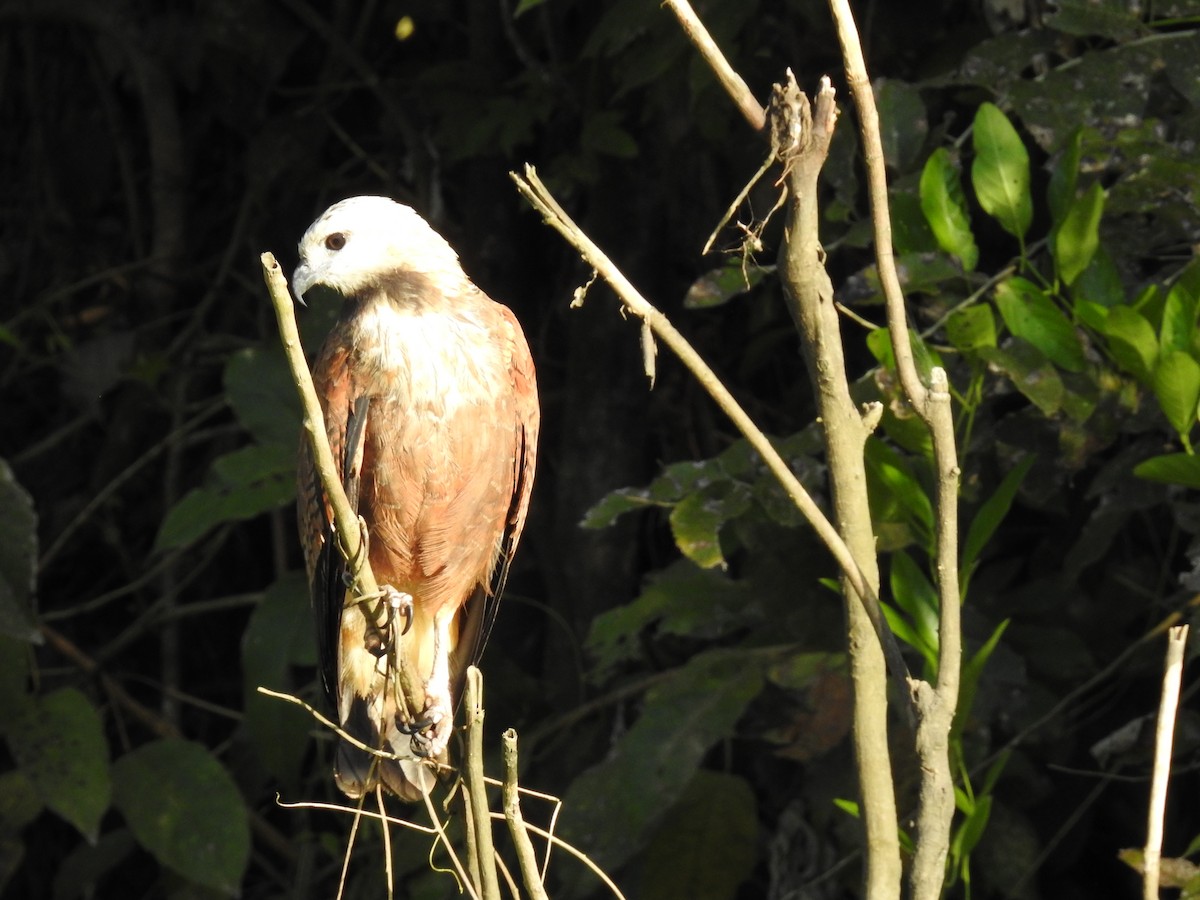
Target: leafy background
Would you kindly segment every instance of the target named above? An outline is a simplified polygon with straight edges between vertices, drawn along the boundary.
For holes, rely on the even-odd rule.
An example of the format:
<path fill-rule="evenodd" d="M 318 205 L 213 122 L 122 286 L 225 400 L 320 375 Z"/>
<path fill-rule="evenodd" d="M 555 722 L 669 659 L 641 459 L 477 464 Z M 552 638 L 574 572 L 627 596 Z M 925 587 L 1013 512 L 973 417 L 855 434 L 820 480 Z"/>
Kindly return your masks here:
<path fill-rule="evenodd" d="M 637 332 L 598 285 L 580 310 L 567 302 L 589 273 L 519 201 L 506 174 L 528 160 L 641 289 L 675 318 L 818 494 L 824 471 L 797 343 L 770 269 L 779 223 L 768 225 L 757 259 L 698 248 L 764 153 L 655 0 L 487 3 L 222 0 L 190 5 L 114 0 L 0 1 L 0 495 L 0 888 L 6 897 L 332 895 L 349 819 L 275 802 L 333 799 L 328 743 L 302 712 L 254 693 L 259 684 L 317 699 L 312 640 L 290 505 L 297 422 L 256 260 L 269 249 L 290 266 L 295 239 L 328 202 L 356 193 L 385 193 L 415 205 L 451 239 L 476 283 L 515 309 L 534 345 L 544 406 L 544 448 L 529 530 L 485 661 L 489 726 L 521 731 L 525 785 L 564 797 L 561 830 L 639 897 L 852 897 L 858 884 L 840 603 L 823 583 L 835 570 L 755 458 L 670 358 L 650 391 L 641 372 Z M 1116 850 L 1141 842 L 1148 758 L 1145 726 L 1156 705 L 1163 619 L 1194 608 L 1200 479 L 1190 445 L 1200 388 L 1198 221 L 1200 69 L 1195 2 L 1157 2 L 1149 14 L 1123 1 L 856 3 L 883 117 L 897 240 L 921 360 L 945 364 L 957 389 L 966 523 L 968 691 L 956 733 L 960 817 L 950 858 L 956 894 L 1088 898 L 1137 888 Z M 872 503 L 898 631 L 917 669 L 932 660 L 926 446 L 897 396 L 881 322 L 851 109 L 845 107 L 825 179 L 825 240 L 860 396 L 889 403 L 870 457 Z M 790 64 L 804 85 L 828 72 L 845 98 L 826 9 L 814 0 L 707 0 L 696 8 L 759 98 Z M 398 878 L 410 896 L 448 896 L 454 884 L 428 867 L 424 837 L 396 839 Z M 378 895 L 383 853 L 369 830 L 351 867 L 351 896 Z M 1198 724 L 1186 693 L 1175 797 L 1192 797 Z M 1181 855 L 1200 831 L 1193 803 L 1170 806 L 1167 853 Z M 596 883 L 561 855 L 551 866 L 554 897 L 594 894 Z M 901 726 L 896 723 L 900 808 L 913 806 Z M 311 347 L 334 311 L 302 314 Z M 759 217 L 776 201 L 768 178 L 750 196 Z"/>

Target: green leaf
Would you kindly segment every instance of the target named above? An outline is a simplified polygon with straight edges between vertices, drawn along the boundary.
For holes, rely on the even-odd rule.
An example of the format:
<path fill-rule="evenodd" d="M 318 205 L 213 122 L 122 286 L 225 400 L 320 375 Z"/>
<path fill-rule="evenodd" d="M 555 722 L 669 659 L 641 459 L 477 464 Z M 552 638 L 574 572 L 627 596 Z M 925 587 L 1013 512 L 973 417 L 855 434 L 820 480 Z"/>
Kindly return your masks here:
<path fill-rule="evenodd" d="M 725 561 L 720 547 L 719 530 L 726 517 L 716 501 L 706 497 L 704 493 L 697 492 L 688 496 L 674 507 L 670 515 L 670 525 L 675 542 L 682 553 L 702 568 L 725 567 Z"/>
<path fill-rule="evenodd" d="M 939 645 L 938 620 L 939 599 L 936 589 L 926 574 L 906 552 L 899 551 L 892 554 L 890 566 L 890 589 L 893 600 L 908 616 L 920 641 L 919 648 L 926 648 L 935 661 Z"/>
<path fill-rule="evenodd" d="M 1195 489 L 1200 489 L 1200 456 L 1181 452 L 1156 456 L 1143 461 L 1134 467 L 1133 471 L 1136 476 L 1148 480 L 1168 484 L 1176 484 Z"/>
<path fill-rule="evenodd" d="M 224 385 L 227 397 L 239 421 L 261 445 L 275 444 L 293 448 L 298 447 L 302 418 L 300 402 L 290 369 L 281 349 L 273 348 L 269 350 L 250 348 L 236 353 L 230 358 L 224 373 Z"/>
<path fill-rule="evenodd" d="M 683 794 L 704 756 L 715 742 L 732 734 L 734 725 L 763 686 L 762 661 L 739 648 L 714 650 L 699 654 L 681 668 L 673 671 L 647 692 L 640 717 L 611 750 L 606 760 L 579 775 L 564 796 L 562 826 L 566 838 L 578 846 L 588 846 L 591 859 L 605 870 L 617 869 L 643 845 L 647 836 Z"/>
<path fill-rule="evenodd" d="M 1088 266 L 1071 287 L 1071 294 L 1075 304 L 1074 308 L 1077 319 L 1090 327 L 1102 330 L 1081 311 L 1081 306 L 1090 305 L 1105 309 L 1123 305 L 1127 300 L 1120 273 L 1110 255 L 1101 244 Z"/>
<path fill-rule="evenodd" d="M 38 790 L 23 771 L 19 768 L 0 773 L 0 836 L 17 835 L 41 813 L 44 808 L 44 804 Z"/>
<path fill-rule="evenodd" d="M 1200 833 L 1192 839 L 1188 845 L 1180 855 L 1182 857 L 1190 857 L 1200 852 Z"/>
<path fill-rule="evenodd" d="M 96 841 L 101 818 L 110 806 L 111 788 L 107 745 L 98 713 L 86 697 L 75 688 L 65 688 L 43 697 L 36 698 L 3 726 L 9 747 L 18 766 L 35 788 L 45 805 L 75 827 L 90 841 Z"/>
<path fill-rule="evenodd" d="M 847 659 L 845 652 L 794 652 L 771 663 L 766 672 L 766 677 L 771 683 L 788 690 L 800 692 L 811 690 L 814 681 L 832 672 L 846 673 Z M 835 593 L 839 591 L 836 581 L 831 588 Z"/>
<path fill-rule="evenodd" d="M 308 749 L 308 735 L 313 723 L 308 713 L 293 704 L 263 695 L 256 690 L 259 686 L 296 695 L 298 686 L 291 667 L 316 665 L 315 638 L 307 586 L 301 572 L 287 574 L 269 588 L 252 613 L 242 639 L 243 690 L 246 732 L 268 772 L 287 786 L 295 788 L 299 784 L 303 759 Z"/>
<path fill-rule="evenodd" d="M 991 306 L 984 304 L 957 309 L 949 315 L 946 321 L 946 335 L 951 344 L 960 351 L 968 352 L 984 347 L 995 347 L 997 343 L 997 333 L 994 315 Z"/>
<path fill-rule="evenodd" d="M 1122 0 L 1058 0 L 1046 10 L 1045 23 L 1051 28 L 1061 33 L 1082 36 L 1103 36 L 1124 43 L 1146 30 L 1135 6 L 1131 6 Z"/>
<path fill-rule="evenodd" d="M 703 275 L 690 286 L 684 299 L 683 306 L 687 309 L 703 309 L 722 305 L 747 292 L 762 281 L 764 275 L 775 271 L 775 266 L 761 266 L 754 264 L 743 265 L 741 259 L 732 259 L 722 267 L 713 269 Z"/>
<path fill-rule="evenodd" d="M 519 0 L 513 14 L 514 19 L 535 8 L 548 1 L 546 0 Z"/>
<path fill-rule="evenodd" d="M 1004 620 L 993 631 L 991 635 L 975 654 L 965 661 L 961 673 L 958 705 L 956 709 L 952 732 L 956 737 L 961 734 L 963 725 L 969 718 L 981 678 L 985 667 L 1007 628 L 1010 620 Z"/>
<path fill-rule="evenodd" d="M 250 838 L 245 805 L 230 775 L 202 745 L 178 739 L 164 739 L 147 744 L 123 756 L 113 766 L 113 800 L 140 843 L 162 864 L 189 880 L 229 896 L 237 896 L 249 858 Z"/>
<path fill-rule="evenodd" d="M 1082 346 L 1074 326 L 1047 294 L 1025 278 L 1011 277 L 1000 283 L 995 292 L 996 305 L 1010 333 L 1030 343 L 1061 368 L 1074 372 L 1081 372 L 1087 367 Z"/>
<path fill-rule="evenodd" d="M 940 248 L 958 258 L 965 272 L 973 271 L 978 261 L 979 250 L 970 227 L 970 220 L 959 172 L 947 149 L 939 148 L 930 156 L 923 170 L 920 181 L 920 195 L 921 207 Z"/>
<path fill-rule="evenodd" d="M 1187 352 L 1192 350 L 1197 330 L 1197 315 L 1200 304 L 1200 285 L 1193 285 L 1194 275 L 1190 277 L 1186 274 L 1171 287 L 1165 299 L 1159 333 L 1161 347 L 1165 350 L 1177 350 Z M 1189 273 L 1200 273 L 1200 265 L 1192 264 Z"/>
<path fill-rule="evenodd" d="M 757 620 L 761 613 L 746 582 L 733 580 L 717 569 L 701 569 L 685 558 L 649 575 L 642 593 L 631 603 L 603 612 L 594 618 L 585 644 L 588 651 L 597 661 L 597 677 L 602 677 L 609 669 L 640 653 L 643 631 L 653 625 L 662 633 L 701 639 L 714 639 Z"/>
<path fill-rule="evenodd" d="M 936 650 L 923 638 L 921 633 L 902 612 L 895 607 L 888 604 L 882 604 L 881 608 L 890 631 L 902 643 L 917 650 L 922 655 L 926 668 L 926 673 L 936 673 L 938 664 Z"/>
<path fill-rule="evenodd" d="M 1185 440 L 1196 423 L 1198 405 L 1200 401 L 1200 365 L 1188 354 L 1175 349 L 1162 354 L 1154 371 L 1153 390 L 1166 417 L 1178 434 Z"/>
<path fill-rule="evenodd" d="M 989 796 L 978 797 L 955 832 L 952 839 L 952 856 L 959 861 L 960 871 L 965 881 L 969 880 L 968 868 L 970 854 L 983 836 L 991 811 L 993 798 Z"/>
<path fill-rule="evenodd" d="M 980 507 L 970 525 L 963 545 L 960 569 L 963 573 L 970 573 L 983 550 L 994 535 L 1011 508 L 1016 493 L 1035 460 L 1034 456 L 1027 456 L 1007 472 L 1001 483 L 992 494 Z"/>
<path fill-rule="evenodd" d="M 168 512 L 156 537 L 154 549 L 160 551 L 185 546 L 199 539 L 215 526 L 233 521 L 244 521 L 291 503 L 295 496 L 295 449 L 277 444 L 247 446 L 215 460 L 207 484 L 188 492 Z"/>
<path fill-rule="evenodd" d="M 1099 183 L 1093 183 L 1089 189 L 1072 203 L 1064 219 L 1054 234 L 1052 245 L 1057 273 L 1065 284 L 1073 284 L 1091 262 L 1099 246 L 1099 226 L 1105 203 L 1106 195 Z"/>
<path fill-rule="evenodd" d="M 930 372 L 933 366 L 943 367 L 942 360 L 935 350 L 925 343 L 916 329 L 909 329 L 910 346 L 918 372 L 924 382 L 928 384 Z M 879 328 L 868 333 L 866 340 L 869 349 L 882 366 L 890 370 L 895 370 L 895 361 L 890 332 L 887 328 Z"/>
<path fill-rule="evenodd" d="M 734 900 L 740 884 L 752 875 L 758 856 L 758 826 L 756 800 L 749 784 L 740 776 L 703 770 L 697 771 L 680 798 L 663 819 L 641 857 L 642 879 L 637 896 L 651 900 L 675 900 L 680 897 L 714 900 Z"/>
<path fill-rule="evenodd" d="M 992 103 L 983 103 L 974 118 L 973 137 L 975 156 L 972 167 L 972 180 L 976 195 L 983 209 L 1000 223 L 1003 228 L 1022 242 L 1032 220 L 1029 156 L 1016 130 L 1001 110 Z"/>
<path fill-rule="evenodd" d="M 1159 347 L 1153 327 L 1140 313 L 1127 306 L 1118 306 L 1110 309 L 1104 323 L 1104 333 L 1109 339 L 1108 349 L 1117 363 L 1144 384 L 1149 385 L 1158 355 Z"/>
<path fill-rule="evenodd" d="M 875 81 L 873 88 L 879 116 L 881 140 L 886 164 L 896 170 L 906 170 L 916 159 L 924 144 L 928 131 L 928 120 L 925 106 L 918 87 L 897 79 L 880 78 Z"/>
<path fill-rule="evenodd" d="M 935 518 L 931 502 L 907 459 L 885 442 L 872 437 L 866 443 L 866 462 L 869 494 L 873 521 L 895 521 L 900 518 L 912 529 L 915 538 L 926 547 L 934 531 Z"/>
<path fill-rule="evenodd" d="M 0 633 L 41 645 L 42 638 L 35 621 L 35 583 L 37 568 L 37 518 L 31 498 L 18 482 L 11 468 L 5 460 L 0 459 L 0 530 Z"/>
<path fill-rule="evenodd" d="M 609 527 L 623 514 L 652 507 L 667 505 L 663 502 L 650 499 L 648 489 L 628 487 L 615 490 L 607 495 L 588 509 L 580 523 L 580 528 L 595 529 Z"/>
<path fill-rule="evenodd" d="M 1047 190 L 1047 200 L 1051 213 L 1053 226 L 1056 230 L 1060 226 L 1074 202 L 1081 158 L 1082 136 L 1082 129 L 1077 129 L 1065 142 L 1053 166 Z"/>
<path fill-rule="evenodd" d="M 1041 351 L 1022 339 L 1017 338 L 1004 348 L 980 348 L 979 354 L 989 365 L 1009 378 L 1017 389 L 1048 416 L 1056 414 L 1063 406 L 1064 387 L 1061 376 Z"/>
<path fill-rule="evenodd" d="M 922 254 L 936 253 L 940 256 L 944 256 L 922 208 L 919 193 L 919 184 L 914 184 L 911 190 L 894 190 L 890 196 L 892 229 L 895 253 L 898 260 Z M 842 219 L 834 219 L 827 207 L 826 218 L 832 221 L 845 221 L 857 230 L 862 228 L 861 222 L 848 212 Z M 955 263 L 956 275 L 961 278 L 962 263 Z"/>

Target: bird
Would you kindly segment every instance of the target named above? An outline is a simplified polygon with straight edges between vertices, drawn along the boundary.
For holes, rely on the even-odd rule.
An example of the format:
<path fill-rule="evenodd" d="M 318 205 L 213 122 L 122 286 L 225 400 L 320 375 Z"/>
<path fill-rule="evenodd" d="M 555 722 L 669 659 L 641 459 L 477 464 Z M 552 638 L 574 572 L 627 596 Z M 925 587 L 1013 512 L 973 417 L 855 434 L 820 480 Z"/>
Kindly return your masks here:
<path fill-rule="evenodd" d="M 315 616 L 322 681 L 344 732 L 383 757 L 341 738 L 334 756 L 334 783 L 352 800 L 382 787 L 404 800 L 419 800 L 434 784 L 433 770 L 446 765 L 454 715 L 467 668 L 477 660 L 490 628 L 528 514 L 536 461 L 540 414 L 535 369 L 527 340 L 512 310 L 490 298 L 467 277 L 452 246 L 413 209 L 387 197 L 357 196 L 332 204 L 303 234 L 291 287 L 301 303 L 309 292 L 328 289 L 341 297 L 340 315 L 317 354 L 312 372 L 328 439 L 347 494 L 365 529 L 366 552 L 382 597 L 362 599 L 355 593 L 352 562 L 345 560 L 308 441 L 302 440 L 298 460 L 298 520 Z M 411 709 L 401 692 L 401 673 L 411 685 Z"/>

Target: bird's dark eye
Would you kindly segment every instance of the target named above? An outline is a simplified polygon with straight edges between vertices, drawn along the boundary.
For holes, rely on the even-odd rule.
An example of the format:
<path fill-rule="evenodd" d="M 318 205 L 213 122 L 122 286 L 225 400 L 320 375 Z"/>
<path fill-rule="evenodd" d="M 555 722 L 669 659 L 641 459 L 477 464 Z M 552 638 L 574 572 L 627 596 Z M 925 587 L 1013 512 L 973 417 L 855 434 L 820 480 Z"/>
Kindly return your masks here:
<path fill-rule="evenodd" d="M 336 232 L 327 236 L 324 243 L 327 248 L 332 251 L 339 251 L 346 245 L 346 235 L 340 232 Z"/>

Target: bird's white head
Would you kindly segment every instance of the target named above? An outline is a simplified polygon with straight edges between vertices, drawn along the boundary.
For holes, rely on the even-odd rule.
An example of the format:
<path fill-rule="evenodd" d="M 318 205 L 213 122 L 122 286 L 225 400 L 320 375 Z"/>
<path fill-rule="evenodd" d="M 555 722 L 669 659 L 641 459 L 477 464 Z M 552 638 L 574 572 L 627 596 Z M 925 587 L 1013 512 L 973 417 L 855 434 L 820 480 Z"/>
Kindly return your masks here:
<path fill-rule="evenodd" d="M 414 210 L 389 198 L 376 196 L 357 196 L 333 204 L 307 229 L 299 245 L 299 263 L 293 277 L 293 290 L 300 299 L 312 286 L 323 285 L 347 297 L 380 284 L 390 277 L 405 272 L 427 276 L 439 280 L 464 277 L 455 252 Z"/>

